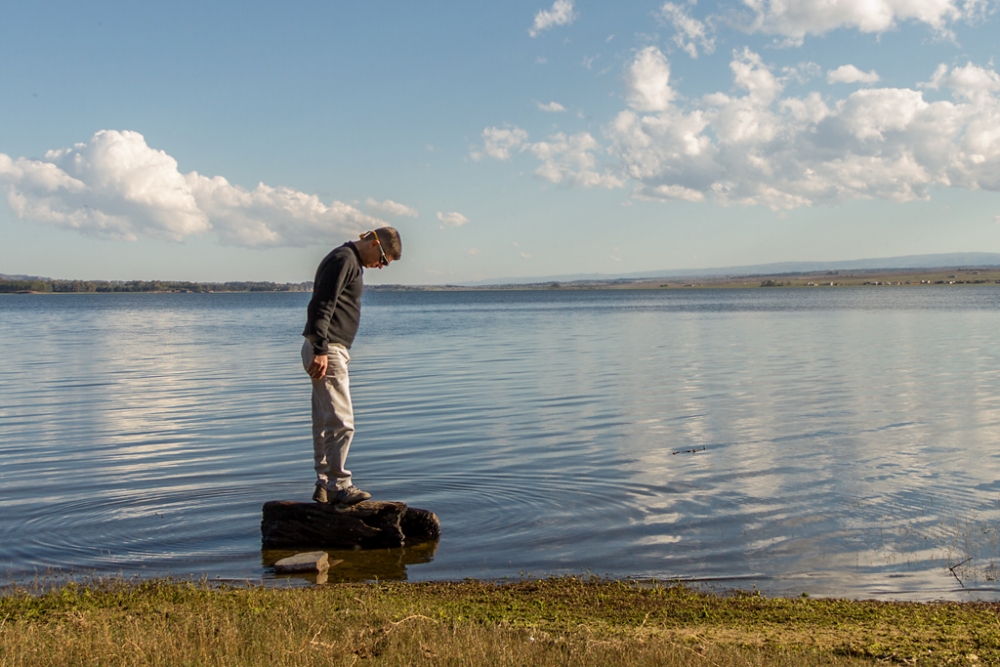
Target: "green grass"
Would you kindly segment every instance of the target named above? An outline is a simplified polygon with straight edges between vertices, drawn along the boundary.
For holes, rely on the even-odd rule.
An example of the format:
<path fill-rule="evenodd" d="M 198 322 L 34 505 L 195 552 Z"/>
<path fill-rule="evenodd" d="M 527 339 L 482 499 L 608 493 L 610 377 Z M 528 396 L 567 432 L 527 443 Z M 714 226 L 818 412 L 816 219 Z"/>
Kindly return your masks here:
<path fill-rule="evenodd" d="M 769 598 L 749 594 L 716 595 L 681 586 L 571 578 L 497 584 L 485 582 L 341 584 L 294 589 L 254 587 L 224 588 L 184 582 L 112 582 L 67 586 L 39 594 L 18 590 L 0 598 L 0 666 L 137 665 L 537 665 L 868 665 L 872 664 L 969 665 L 1000 664 L 1000 606 L 990 603 L 917 603 Z"/>

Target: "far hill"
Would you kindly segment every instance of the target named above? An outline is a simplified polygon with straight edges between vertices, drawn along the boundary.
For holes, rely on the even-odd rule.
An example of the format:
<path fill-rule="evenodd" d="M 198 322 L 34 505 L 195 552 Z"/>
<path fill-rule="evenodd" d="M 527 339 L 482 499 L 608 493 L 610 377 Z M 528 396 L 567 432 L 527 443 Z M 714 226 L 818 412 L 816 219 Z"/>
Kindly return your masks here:
<path fill-rule="evenodd" d="M 777 276 L 785 274 L 812 274 L 830 271 L 926 270 L 941 268 L 1000 268 L 1000 253 L 969 252 L 965 253 L 948 253 L 822 262 L 786 262 L 741 266 L 646 271 L 617 274 L 579 274 L 514 278 L 501 278 L 462 283 L 467 286 L 536 284 L 550 282 L 559 282 L 600 281 L 598 282 L 647 280 L 670 278 L 699 278 L 729 276 Z"/>

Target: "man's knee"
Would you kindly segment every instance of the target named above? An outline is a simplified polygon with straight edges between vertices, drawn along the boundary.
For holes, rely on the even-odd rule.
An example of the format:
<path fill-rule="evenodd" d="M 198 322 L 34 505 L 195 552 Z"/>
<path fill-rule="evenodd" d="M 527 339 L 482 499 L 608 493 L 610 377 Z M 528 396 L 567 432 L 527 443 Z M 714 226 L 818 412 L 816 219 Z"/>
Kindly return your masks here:
<path fill-rule="evenodd" d="M 328 440 L 333 441 L 342 441 L 348 439 L 353 438 L 355 431 L 353 424 L 346 424 L 340 423 L 335 426 L 326 430 Z"/>

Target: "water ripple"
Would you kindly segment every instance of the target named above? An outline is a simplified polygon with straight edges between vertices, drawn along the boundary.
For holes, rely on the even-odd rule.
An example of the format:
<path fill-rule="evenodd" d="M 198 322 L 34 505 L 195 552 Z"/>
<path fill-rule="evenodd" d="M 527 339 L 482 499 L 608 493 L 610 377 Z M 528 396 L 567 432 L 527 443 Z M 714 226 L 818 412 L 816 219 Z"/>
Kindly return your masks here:
<path fill-rule="evenodd" d="M 933 599 L 994 596 L 1000 553 L 1000 458 L 994 447 L 1000 416 L 1000 352 L 995 344 L 1000 298 L 994 288 L 909 290 L 770 290 L 562 292 L 370 293 L 350 368 L 359 430 L 349 461 L 357 482 L 377 496 L 435 510 L 445 531 L 437 549 L 372 557 L 370 575 L 417 578 L 496 577 L 567 572 L 731 582 L 775 592 Z M 11 580 L 50 570 L 259 579 L 268 575 L 268 556 L 260 551 L 260 506 L 273 498 L 308 500 L 312 489 L 308 382 L 297 359 L 298 335 L 308 294 L 52 296 L 0 297 L 0 532 L 0 571 Z M 365 561 L 351 558 L 343 579 L 365 579 Z M 948 568 L 971 556 L 961 571 L 965 593 Z M 66 353 L 57 358 L 38 352 L 57 347 Z"/>

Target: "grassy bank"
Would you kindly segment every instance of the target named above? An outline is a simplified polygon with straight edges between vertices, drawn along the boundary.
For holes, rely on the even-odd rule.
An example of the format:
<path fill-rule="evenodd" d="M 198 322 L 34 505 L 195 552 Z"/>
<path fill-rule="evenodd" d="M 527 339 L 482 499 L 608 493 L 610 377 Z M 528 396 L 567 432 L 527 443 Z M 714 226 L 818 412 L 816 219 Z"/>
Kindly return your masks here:
<path fill-rule="evenodd" d="M 0 599 L 0 666 L 145 665 L 434 665 L 789 665 L 867 665 L 871 664 L 964 665 L 1000 664 L 1000 606 L 993 604 L 927 604 L 771 598 L 744 594 L 723 597 L 683 587 L 562 578 L 500 585 L 482 582 L 341 584 L 300 589 L 227 588 L 163 581 L 63 587 L 40 595 L 12 591 Z"/>

